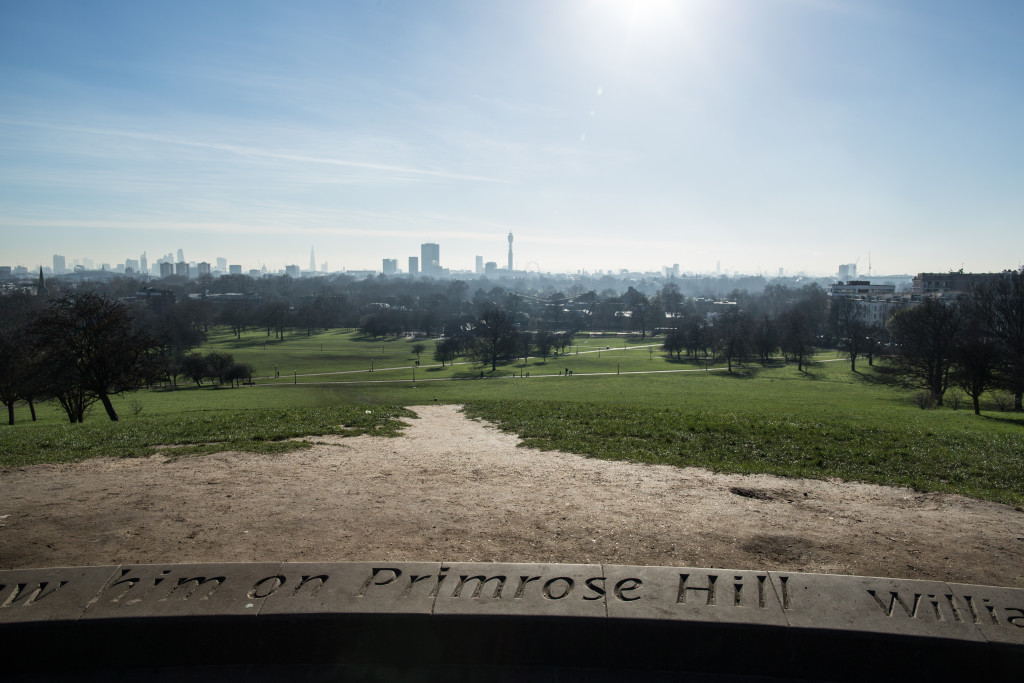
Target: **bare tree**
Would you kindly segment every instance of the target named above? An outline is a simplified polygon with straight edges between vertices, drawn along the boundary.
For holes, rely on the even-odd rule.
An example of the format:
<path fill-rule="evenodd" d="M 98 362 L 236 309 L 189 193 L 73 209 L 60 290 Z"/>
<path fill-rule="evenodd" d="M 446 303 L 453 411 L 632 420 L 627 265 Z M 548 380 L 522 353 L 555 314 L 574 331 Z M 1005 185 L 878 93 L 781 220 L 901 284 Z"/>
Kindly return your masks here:
<path fill-rule="evenodd" d="M 960 306 L 948 305 L 938 300 L 929 298 L 918 305 L 898 311 L 888 323 L 897 345 L 897 352 L 892 361 L 894 368 L 906 384 L 923 388 L 933 395 L 938 405 L 942 406 L 942 398 L 949 384 L 956 357 L 956 343 L 963 331 L 963 313 Z"/>
<path fill-rule="evenodd" d="M 159 349 L 154 339 L 137 327 L 123 304 L 90 292 L 68 292 L 51 303 L 49 309 L 32 325 L 31 330 L 36 339 L 47 375 L 47 385 L 66 411 L 71 422 L 83 422 L 85 410 L 91 402 L 100 401 L 112 422 L 119 419 L 110 397 L 145 386 L 156 374 Z"/>
<path fill-rule="evenodd" d="M 1018 411 L 1023 410 L 1022 401 L 1024 394 L 1024 269 L 1005 273 L 982 284 L 975 290 L 973 297 L 976 312 L 985 334 L 997 344 L 1000 357 L 998 372 L 998 383 L 1014 395 L 1014 408 Z"/>
<path fill-rule="evenodd" d="M 482 362 L 490 364 L 492 372 L 496 370 L 497 360 L 509 357 L 515 349 L 515 340 L 516 332 L 512 317 L 502 310 L 495 308 L 486 309 L 474 329 L 475 339 L 474 349 L 477 359 Z"/>

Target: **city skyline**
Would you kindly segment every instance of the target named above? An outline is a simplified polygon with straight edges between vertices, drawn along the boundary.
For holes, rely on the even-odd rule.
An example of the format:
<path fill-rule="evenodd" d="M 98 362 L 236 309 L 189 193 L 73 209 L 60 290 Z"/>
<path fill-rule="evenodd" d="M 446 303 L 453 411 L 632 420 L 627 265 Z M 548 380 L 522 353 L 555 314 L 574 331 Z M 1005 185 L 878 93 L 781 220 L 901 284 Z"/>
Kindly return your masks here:
<path fill-rule="evenodd" d="M 154 5 L 112 1 L 9 3 L 0 26 L 0 227 L 5 265 L 50 266 L 53 253 L 111 263 L 180 249 L 210 263 L 220 255 L 248 269 L 260 264 L 275 272 L 315 257 L 333 270 L 380 270 L 384 257 L 406 264 L 424 242 L 443 245 L 442 267 L 472 271 L 476 256 L 504 265 L 510 232 L 515 234 L 515 269 L 547 272 L 650 271 L 678 262 L 686 272 L 834 274 L 838 264 L 872 261 L 874 272 L 999 271 L 1024 261 L 1024 137 L 1023 46 L 1024 7 L 1015 2 L 784 0 L 667 0 L 486 3 L 300 2 L 286 7 L 272 2 Z"/>

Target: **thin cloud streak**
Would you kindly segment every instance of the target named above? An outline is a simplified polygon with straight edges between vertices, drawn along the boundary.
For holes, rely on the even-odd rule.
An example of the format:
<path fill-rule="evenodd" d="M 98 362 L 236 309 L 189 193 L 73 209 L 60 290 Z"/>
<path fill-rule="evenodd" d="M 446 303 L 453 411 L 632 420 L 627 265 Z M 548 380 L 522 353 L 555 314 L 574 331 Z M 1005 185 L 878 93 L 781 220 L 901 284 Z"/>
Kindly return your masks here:
<path fill-rule="evenodd" d="M 482 176 L 396 165 L 340 159 L 317 157 L 307 155 L 276 152 L 255 148 L 223 143 L 213 143 L 128 131 L 63 125 L 5 119 L 0 119 L 0 124 L 56 130 L 61 132 L 80 133 L 118 137 L 172 145 L 226 152 L 237 156 L 275 159 L 303 163 L 309 163 L 354 168 L 441 179 L 502 184 L 512 184 L 511 181 Z"/>

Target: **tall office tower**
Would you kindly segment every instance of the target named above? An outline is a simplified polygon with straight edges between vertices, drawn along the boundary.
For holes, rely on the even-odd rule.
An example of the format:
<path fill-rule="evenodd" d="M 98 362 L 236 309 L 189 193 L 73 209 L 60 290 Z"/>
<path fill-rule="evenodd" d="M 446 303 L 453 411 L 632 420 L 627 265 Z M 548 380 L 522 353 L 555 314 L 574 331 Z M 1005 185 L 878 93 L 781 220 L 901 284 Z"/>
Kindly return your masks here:
<path fill-rule="evenodd" d="M 140 257 L 140 272 L 145 275 L 149 274 L 147 257 L 145 252 L 143 252 Z"/>
<path fill-rule="evenodd" d="M 53 272 L 55 275 L 64 274 L 66 271 L 66 260 L 64 256 L 55 254 L 53 257 Z"/>
<path fill-rule="evenodd" d="M 159 262 L 160 276 L 161 278 L 165 278 L 170 276 L 174 274 L 174 266 L 171 262 L 165 261 Z"/>
<path fill-rule="evenodd" d="M 216 257 L 216 266 L 218 270 L 222 271 L 226 271 L 228 266 L 227 258 L 221 257 Z"/>
<path fill-rule="evenodd" d="M 440 274 L 439 245 L 435 243 L 425 243 L 421 245 L 421 266 L 423 274 L 432 277 L 438 277 Z"/>
<path fill-rule="evenodd" d="M 395 275 L 397 272 L 397 259 L 390 259 L 384 258 L 382 264 L 382 274 L 387 275 Z"/>
<path fill-rule="evenodd" d="M 183 251 L 184 250 L 179 248 L 177 251 L 177 262 L 180 263 L 185 261 Z"/>
<path fill-rule="evenodd" d="M 197 264 L 198 266 L 198 276 L 211 276 L 211 264 L 205 261 Z"/>
<path fill-rule="evenodd" d="M 413 256 L 408 258 L 408 272 L 410 276 L 415 276 L 419 274 L 419 261 L 418 257 Z"/>
<path fill-rule="evenodd" d="M 315 272 L 316 270 L 315 252 L 313 247 L 311 245 L 311 250 L 309 268 L 310 271 Z"/>
<path fill-rule="evenodd" d="M 175 266 L 175 275 L 182 276 L 189 278 L 190 276 L 190 269 L 189 264 L 183 261 L 179 261 Z"/>
<path fill-rule="evenodd" d="M 513 270 L 513 251 L 512 247 L 513 243 L 513 235 L 511 230 L 508 235 L 509 250 L 508 251 L 508 271 L 511 273 Z"/>
<path fill-rule="evenodd" d="M 478 254 L 475 258 L 475 273 L 478 275 L 482 274 L 484 269 L 483 262 L 483 257 Z"/>

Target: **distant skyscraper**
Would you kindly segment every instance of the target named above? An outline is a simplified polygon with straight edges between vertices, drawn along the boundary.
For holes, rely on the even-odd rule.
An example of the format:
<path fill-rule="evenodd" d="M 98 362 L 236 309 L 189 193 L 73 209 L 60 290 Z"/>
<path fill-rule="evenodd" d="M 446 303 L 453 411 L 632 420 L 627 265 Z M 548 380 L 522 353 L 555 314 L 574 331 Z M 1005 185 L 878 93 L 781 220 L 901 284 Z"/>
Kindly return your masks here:
<path fill-rule="evenodd" d="M 438 277 L 440 273 L 439 245 L 435 243 L 425 243 L 421 245 L 421 265 L 423 274 L 433 277 Z"/>
<path fill-rule="evenodd" d="M 175 266 L 175 274 L 179 276 L 189 277 L 189 264 L 183 261 L 179 261 Z"/>
<path fill-rule="evenodd" d="M 147 259 L 146 252 L 143 252 L 140 257 L 140 272 L 145 275 L 149 275 L 148 263 Z"/>
<path fill-rule="evenodd" d="M 297 278 L 301 276 L 300 267 L 296 265 L 286 265 L 285 270 L 286 275 L 291 276 L 289 277 Z"/>
<path fill-rule="evenodd" d="M 419 261 L 418 257 L 413 256 L 408 258 L 408 272 L 410 276 L 415 276 L 419 274 Z"/>
<path fill-rule="evenodd" d="M 180 263 L 185 261 L 183 251 L 184 250 L 179 248 L 177 251 L 177 262 Z"/>
<path fill-rule="evenodd" d="M 475 273 L 479 275 L 483 273 L 484 268 L 483 263 L 483 258 L 480 254 L 475 257 Z"/>
<path fill-rule="evenodd" d="M 211 273 L 211 264 L 205 261 L 197 264 L 198 266 L 198 276 L 209 276 Z"/>
<path fill-rule="evenodd" d="M 66 271 L 66 260 L 64 256 L 55 254 L 53 257 L 53 274 L 64 274 Z"/>
<path fill-rule="evenodd" d="M 383 259 L 382 266 L 382 273 L 385 275 L 395 275 L 397 272 L 397 259 Z"/>
<path fill-rule="evenodd" d="M 315 252 L 313 247 L 311 246 L 310 262 L 309 267 L 309 271 L 316 272 L 316 267 Z"/>
<path fill-rule="evenodd" d="M 851 280 L 856 280 L 857 276 L 857 266 L 856 262 L 851 264 L 843 264 L 838 267 L 838 280 L 845 282 Z"/>
<path fill-rule="evenodd" d="M 228 263 L 226 258 L 222 257 L 216 257 L 216 266 L 218 270 L 222 271 L 226 271 L 228 267 Z"/>
<path fill-rule="evenodd" d="M 230 275 L 241 275 L 242 271 L 242 265 L 229 265 L 228 267 Z"/>
<path fill-rule="evenodd" d="M 159 263 L 160 273 L 160 278 L 165 278 L 170 276 L 174 274 L 174 265 L 170 262 L 164 261 Z"/>
<path fill-rule="evenodd" d="M 511 273 L 513 270 L 513 235 L 511 231 L 510 231 L 507 238 L 509 246 L 508 255 L 508 271 Z"/>

